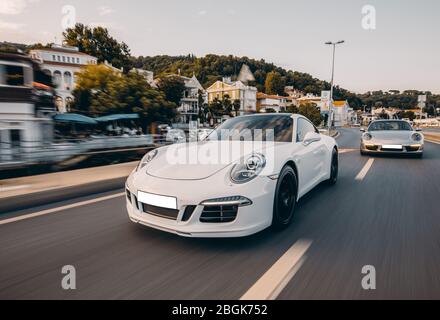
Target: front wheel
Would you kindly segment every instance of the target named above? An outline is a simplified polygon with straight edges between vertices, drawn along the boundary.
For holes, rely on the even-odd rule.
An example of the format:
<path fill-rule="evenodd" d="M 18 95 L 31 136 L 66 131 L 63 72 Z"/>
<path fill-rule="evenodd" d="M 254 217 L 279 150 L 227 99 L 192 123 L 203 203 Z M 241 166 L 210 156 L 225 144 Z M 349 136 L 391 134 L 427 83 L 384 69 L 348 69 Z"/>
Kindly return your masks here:
<path fill-rule="evenodd" d="M 330 170 L 330 177 L 327 181 L 328 185 L 332 185 L 336 184 L 338 177 L 338 153 L 336 149 L 333 149 L 331 161 Z"/>
<path fill-rule="evenodd" d="M 297 177 L 294 170 L 289 166 L 285 166 L 280 173 L 275 192 L 274 202 L 273 217 L 272 226 L 276 229 L 282 229 L 286 227 L 291 223 L 294 213 L 296 205 L 298 188 Z"/>

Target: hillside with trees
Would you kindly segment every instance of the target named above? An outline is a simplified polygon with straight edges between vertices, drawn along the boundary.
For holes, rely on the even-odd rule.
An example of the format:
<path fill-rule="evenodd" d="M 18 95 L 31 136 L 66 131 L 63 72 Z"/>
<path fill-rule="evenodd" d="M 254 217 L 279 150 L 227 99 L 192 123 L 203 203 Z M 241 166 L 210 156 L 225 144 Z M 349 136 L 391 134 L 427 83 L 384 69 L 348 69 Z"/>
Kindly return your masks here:
<path fill-rule="evenodd" d="M 171 56 L 165 55 L 132 57 L 128 46 L 112 37 L 106 28 L 100 27 L 91 27 L 78 23 L 72 28 L 67 29 L 63 34 L 65 42 L 70 45 L 79 47 L 80 51 L 96 56 L 99 62 L 108 61 L 118 68 L 123 67 L 126 74 L 132 67 L 154 71 L 155 77 L 162 77 L 171 74 L 179 74 L 190 77 L 195 74 L 205 89 L 216 81 L 227 75 L 234 81 L 244 63 L 248 65 L 255 78 L 254 82 L 249 84 L 256 86 L 259 92 L 283 95 L 283 86 L 291 86 L 305 93 L 320 95 L 321 91 L 330 89 L 330 83 L 316 78 L 307 73 L 284 69 L 262 59 L 258 60 L 253 58 L 210 54 L 203 57 L 197 57 L 193 55 Z M 361 94 L 354 93 L 335 85 L 334 92 L 334 100 L 347 100 L 353 109 L 361 109 L 365 108 L 371 110 L 372 107 L 397 108 L 404 110 L 416 108 L 417 102 L 417 95 L 426 93 L 427 97 L 426 113 L 434 116 L 436 108 L 440 108 L 440 94 L 413 90 L 408 90 L 401 92 L 397 90 L 379 91 L 368 92 Z M 2 42 L 0 48 L 5 50 L 14 47 L 26 52 L 33 48 L 40 48 L 50 46 L 41 44 L 28 45 Z M 166 94 L 168 100 L 170 93 Z M 166 88 L 171 88 L 169 83 Z"/>
<path fill-rule="evenodd" d="M 327 90 L 331 87 L 328 82 L 317 79 L 306 73 L 288 70 L 277 66 L 262 59 L 258 60 L 246 57 L 238 57 L 230 55 L 226 56 L 209 54 L 204 57 L 195 57 L 194 55 L 180 56 L 168 56 L 164 55 L 160 56 L 131 58 L 133 65 L 137 68 L 141 68 L 153 71 L 156 75 L 167 74 L 176 74 L 180 71 L 181 75 L 190 76 L 194 73 L 204 87 L 208 87 L 216 81 L 221 80 L 223 76 L 231 76 L 234 81 L 243 64 L 247 64 L 255 77 L 255 85 L 260 92 L 283 94 L 279 87 L 286 85 L 292 86 L 304 92 L 320 95 L 322 90 Z M 355 94 L 337 86 L 336 85 L 334 94 L 336 99 L 347 99 L 352 106 L 360 108 L 361 102 Z"/>

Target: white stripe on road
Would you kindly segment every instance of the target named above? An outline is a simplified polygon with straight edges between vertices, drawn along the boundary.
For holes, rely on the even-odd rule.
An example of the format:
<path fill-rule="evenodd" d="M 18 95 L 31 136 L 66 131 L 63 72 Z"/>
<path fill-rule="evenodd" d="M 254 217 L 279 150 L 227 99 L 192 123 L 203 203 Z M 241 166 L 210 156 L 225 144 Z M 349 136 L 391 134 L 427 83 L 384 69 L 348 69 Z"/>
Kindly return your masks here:
<path fill-rule="evenodd" d="M 104 201 L 119 197 L 125 195 L 125 191 L 121 193 L 119 193 L 89 200 L 84 201 L 63 206 L 49 209 L 29 214 L 27 214 L 7 219 L 0 220 L 0 225 L 11 223 L 23 220 L 37 217 L 57 212 L 82 206 L 95 203 Z"/>
<path fill-rule="evenodd" d="M 354 180 L 361 181 L 363 180 L 370 169 L 374 161 L 374 158 L 370 158 L 358 174 Z"/>
<path fill-rule="evenodd" d="M 343 149 L 339 149 L 338 152 L 340 154 L 342 154 L 350 152 L 358 151 L 360 149 L 347 149 L 341 148 Z"/>
<path fill-rule="evenodd" d="M 289 282 L 300 268 L 305 260 L 305 253 L 313 241 L 307 240 L 298 240 L 252 287 L 239 299 L 242 300 L 275 300 L 277 297 Z"/>
<path fill-rule="evenodd" d="M 12 191 L 17 190 L 24 189 L 30 187 L 30 185 L 15 185 L 17 186 L 12 186 L 6 187 L 0 186 L 0 192 Z"/>

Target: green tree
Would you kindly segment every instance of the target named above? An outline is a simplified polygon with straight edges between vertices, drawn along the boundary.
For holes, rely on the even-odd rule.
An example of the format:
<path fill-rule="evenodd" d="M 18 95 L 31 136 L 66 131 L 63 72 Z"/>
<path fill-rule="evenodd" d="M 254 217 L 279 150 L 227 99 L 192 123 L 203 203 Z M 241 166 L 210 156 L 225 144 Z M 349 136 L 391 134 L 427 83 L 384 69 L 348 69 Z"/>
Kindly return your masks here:
<path fill-rule="evenodd" d="M 233 108 L 235 112 L 235 115 L 238 116 L 239 114 L 240 109 L 241 107 L 241 103 L 239 99 L 234 99 L 233 104 Z"/>
<path fill-rule="evenodd" d="M 158 86 L 159 90 L 163 92 L 168 100 L 175 103 L 177 105 L 179 105 L 182 98 L 184 94 L 185 89 L 185 85 L 184 81 L 181 77 L 175 76 L 166 76 L 159 79 Z"/>
<path fill-rule="evenodd" d="M 273 71 L 272 71 L 267 74 L 265 82 L 265 92 L 268 94 L 284 95 L 285 80 L 283 78 L 280 73 Z"/>
<path fill-rule="evenodd" d="M 212 116 L 218 116 L 216 117 L 222 116 L 224 111 L 222 101 L 221 101 L 216 97 L 209 103 L 208 108 Z"/>
<path fill-rule="evenodd" d="M 230 97 L 228 94 L 226 94 L 223 96 L 222 103 L 225 116 L 226 115 L 231 115 L 233 107 Z"/>
<path fill-rule="evenodd" d="M 298 107 L 294 105 L 291 105 L 287 106 L 286 110 L 288 113 L 297 114 L 299 113 Z"/>
<path fill-rule="evenodd" d="M 312 103 L 305 103 L 307 104 L 300 105 L 298 109 L 298 113 L 304 116 L 310 120 L 314 124 L 317 126 L 321 124 L 322 120 L 321 114 L 319 109 L 316 104 Z"/>
<path fill-rule="evenodd" d="M 131 73 L 124 75 L 115 72 L 109 68 L 103 65 L 89 65 L 82 69 L 77 75 L 77 81 L 75 89 L 73 93 L 74 98 L 73 111 L 93 116 L 98 116 L 117 113 L 138 113 L 143 121 L 144 128 L 149 124 L 156 121 L 165 122 L 171 121 L 176 115 L 176 104 L 167 100 L 162 92 L 152 88 L 143 76 L 137 73 Z"/>
<path fill-rule="evenodd" d="M 131 69 L 132 63 L 130 59 L 130 51 L 127 45 L 123 42 L 119 42 L 109 34 L 108 29 L 99 26 L 94 28 L 85 25 L 78 22 L 73 28 L 67 28 L 62 34 L 67 45 L 78 47 L 80 51 L 89 54 L 98 58 L 98 62 L 102 62 L 107 61 L 117 68 L 123 68 L 126 73 Z"/>

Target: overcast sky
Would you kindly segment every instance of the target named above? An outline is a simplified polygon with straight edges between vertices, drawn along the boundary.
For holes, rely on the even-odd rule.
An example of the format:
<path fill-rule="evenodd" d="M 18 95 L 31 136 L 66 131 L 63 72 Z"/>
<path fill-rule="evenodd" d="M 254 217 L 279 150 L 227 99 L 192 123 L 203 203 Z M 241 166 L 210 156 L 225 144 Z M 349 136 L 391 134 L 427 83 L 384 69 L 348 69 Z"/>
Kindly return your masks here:
<path fill-rule="evenodd" d="M 63 0 L 0 0 L 0 41 L 6 41 L 28 43 L 60 41 L 62 32 L 63 6 L 72 5 L 76 11 L 76 21 L 88 24 L 106 26 L 117 39 L 126 42 L 134 55 L 153 55 L 162 54 L 175 55 L 192 53 L 201 56 L 209 53 L 238 55 L 267 60 L 283 67 L 309 73 L 321 79 L 330 80 L 331 48 L 324 45 L 325 41 L 342 39 L 347 42 L 337 49 L 335 82 L 345 88 L 358 92 L 381 89 L 408 89 L 429 90 L 440 94 L 440 0 L 332 0 L 274 0 L 268 1 L 252 0 L 225 0 L 221 1 L 203 0 L 71 0 L 67 2 Z M 366 5 L 373 5 L 376 10 L 376 30 L 365 30 L 362 26 L 362 8 Z"/>

